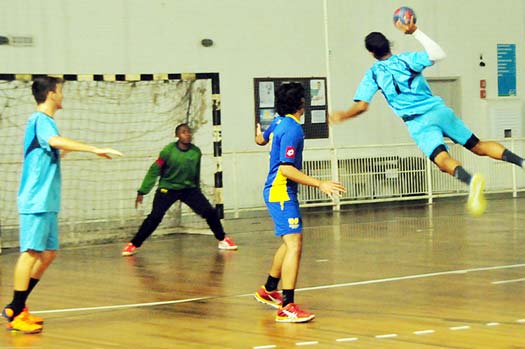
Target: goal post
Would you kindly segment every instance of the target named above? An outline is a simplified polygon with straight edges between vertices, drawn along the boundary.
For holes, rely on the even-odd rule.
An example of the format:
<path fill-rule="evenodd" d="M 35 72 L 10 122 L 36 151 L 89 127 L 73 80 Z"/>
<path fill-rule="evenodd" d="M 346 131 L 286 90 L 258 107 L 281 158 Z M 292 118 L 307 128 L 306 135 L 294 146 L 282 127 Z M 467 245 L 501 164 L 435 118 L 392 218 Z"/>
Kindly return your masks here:
<path fill-rule="evenodd" d="M 220 86 L 218 73 L 181 73 L 177 74 L 50 74 L 64 79 L 64 108 L 55 115 L 60 133 L 66 137 L 96 145 L 112 147 L 123 152 L 125 157 L 108 161 L 88 154 L 70 153 L 62 160 L 62 208 L 59 217 L 61 243 L 75 243 L 87 241 L 111 241 L 131 237 L 150 210 L 154 192 L 146 196 L 140 210 L 133 208 L 136 192 L 149 167 L 155 160 L 162 148 L 174 139 L 175 126 L 184 122 L 189 124 L 194 134 L 194 142 L 203 152 L 201 184 L 204 193 L 215 206 L 222 219 L 224 215 L 222 191 L 222 133 L 220 107 Z M 0 164 L 3 179 L 0 183 L 0 229 L 4 247 L 12 247 L 18 245 L 18 216 L 16 200 L 23 158 L 22 149 L 25 126 L 29 117 L 37 108 L 31 92 L 31 85 L 34 78 L 44 74 L 0 74 Z M 171 233 L 178 231 L 187 216 L 192 216 L 190 209 L 176 205 L 166 216 L 158 232 Z"/>

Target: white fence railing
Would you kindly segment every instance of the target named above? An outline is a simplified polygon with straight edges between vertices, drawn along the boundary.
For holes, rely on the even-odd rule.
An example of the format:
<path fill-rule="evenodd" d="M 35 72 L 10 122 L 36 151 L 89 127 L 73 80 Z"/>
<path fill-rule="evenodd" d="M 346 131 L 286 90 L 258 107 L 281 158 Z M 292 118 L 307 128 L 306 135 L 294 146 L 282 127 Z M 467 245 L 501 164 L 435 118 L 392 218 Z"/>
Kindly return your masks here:
<path fill-rule="evenodd" d="M 440 172 L 437 166 L 424 156 L 414 143 L 398 144 L 342 147 L 332 151 L 328 148 L 306 148 L 304 152 L 303 171 L 312 176 L 326 180 L 333 178 L 332 172 L 338 174 L 339 181 L 343 183 L 347 190 L 338 201 L 340 205 L 350 204 L 425 199 L 431 202 L 436 197 L 468 195 L 468 187 L 450 175 Z M 238 217 L 240 212 L 247 210 L 263 209 L 262 194 L 261 194 L 268 167 L 268 154 L 268 148 L 263 152 L 224 152 L 225 173 L 226 211 Z M 518 191 L 525 191 L 525 177 L 521 168 L 508 163 L 478 156 L 458 145 L 450 143 L 449 150 L 452 156 L 461 162 L 466 170 L 473 174 L 480 172 L 486 177 L 486 193 L 500 193 L 509 192 L 516 197 Z M 300 186 L 299 199 L 302 206 L 331 206 L 338 207 L 332 200 L 315 188 Z M 519 155 L 524 154 L 525 139 L 504 139 L 498 141 Z M 337 173 L 332 168 L 335 163 Z"/>

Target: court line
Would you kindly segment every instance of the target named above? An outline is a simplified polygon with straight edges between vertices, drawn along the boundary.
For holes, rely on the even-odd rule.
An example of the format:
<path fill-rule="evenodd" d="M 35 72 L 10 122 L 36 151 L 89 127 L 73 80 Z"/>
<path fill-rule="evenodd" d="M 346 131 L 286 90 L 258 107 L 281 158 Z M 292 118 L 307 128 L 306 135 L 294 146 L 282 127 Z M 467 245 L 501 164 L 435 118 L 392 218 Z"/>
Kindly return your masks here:
<path fill-rule="evenodd" d="M 525 278 L 520 278 L 518 279 L 509 280 L 495 281 L 491 283 L 495 285 L 501 284 L 504 284 L 518 282 L 525 281 Z"/>
<path fill-rule="evenodd" d="M 301 288 L 295 289 L 296 292 L 336 288 L 356 286 L 383 283 L 400 281 L 440 276 L 458 274 L 463 274 L 471 272 L 477 272 L 517 268 L 525 267 L 525 264 L 514 264 L 512 265 L 507 265 L 487 267 L 483 267 L 455 270 L 438 272 L 403 276 L 352 282 Z M 253 297 L 254 293 L 235 295 L 225 296 L 210 296 L 193 298 L 167 301 L 163 301 L 143 303 L 138 303 L 115 305 L 72 308 L 59 309 L 36 311 L 31 311 L 36 314 L 42 314 L 86 311 L 109 310 L 130 308 L 147 307 L 184 303 L 206 300 L 217 299 L 227 297 L 232 298 L 249 297 Z"/>

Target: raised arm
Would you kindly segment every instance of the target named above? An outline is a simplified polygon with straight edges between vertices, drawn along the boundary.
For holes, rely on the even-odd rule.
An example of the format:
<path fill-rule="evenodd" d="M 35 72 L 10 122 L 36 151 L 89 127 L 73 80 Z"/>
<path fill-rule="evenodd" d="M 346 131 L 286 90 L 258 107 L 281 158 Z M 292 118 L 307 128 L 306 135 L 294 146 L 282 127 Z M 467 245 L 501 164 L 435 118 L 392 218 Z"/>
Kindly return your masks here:
<path fill-rule="evenodd" d="M 368 110 L 369 103 L 362 101 L 356 101 L 348 110 L 344 111 L 337 111 L 330 113 L 329 118 L 329 123 L 334 124 L 340 123 L 346 120 L 357 116 L 363 113 Z"/>
<path fill-rule="evenodd" d="M 429 56 L 429 59 L 435 62 L 444 59 L 446 56 L 446 54 L 442 48 L 434 41 L 419 29 L 413 22 L 413 16 L 408 24 L 403 24 L 399 19 L 395 24 L 396 28 L 406 34 L 412 35 L 415 39 L 419 41 Z"/>

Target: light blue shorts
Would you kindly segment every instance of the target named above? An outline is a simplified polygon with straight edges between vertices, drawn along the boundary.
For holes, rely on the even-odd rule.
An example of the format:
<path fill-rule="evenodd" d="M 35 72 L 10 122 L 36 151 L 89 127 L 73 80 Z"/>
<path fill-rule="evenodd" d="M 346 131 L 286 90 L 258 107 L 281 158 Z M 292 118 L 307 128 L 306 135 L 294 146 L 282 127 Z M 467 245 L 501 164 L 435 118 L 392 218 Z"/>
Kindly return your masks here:
<path fill-rule="evenodd" d="M 281 236 L 289 234 L 302 233 L 302 220 L 297 199 L 292 199 L 292 200 L 284 202 L 282 206 L 280 202 L 269 202 L 265 200 L 266 205 L 274 223 L 276 236 Z"/>
<path fill-rule="evenodd" d="M 409 121 L 405 122 L 408 128 L 410 135 L 418 146 L 424 153 L 429 158 L 437 147 L 441 145 L 446 146 L 444 140 L 444 136 L 446 136 L 456 143 L 463 145 L 468 141 L 473 134 L 471 130 L 466 126 L 460 118 L 456 116 L 453 110 L 445 106 L 435 108 L 424 114 Z"/>
<path fill-rule="evenodd" d="M 23 252 L 30 250 L 41 252 L 47 250 L 56 250 L 59 248 L 58 231 L 58 220 L 56 212 L 44 212 L 46 213 L 26 214 L 20 214 L 20 251 Z"/>

